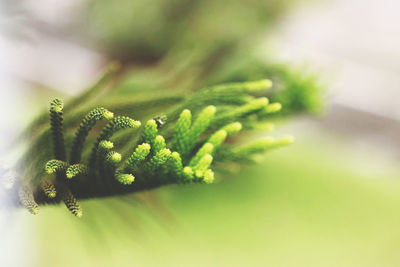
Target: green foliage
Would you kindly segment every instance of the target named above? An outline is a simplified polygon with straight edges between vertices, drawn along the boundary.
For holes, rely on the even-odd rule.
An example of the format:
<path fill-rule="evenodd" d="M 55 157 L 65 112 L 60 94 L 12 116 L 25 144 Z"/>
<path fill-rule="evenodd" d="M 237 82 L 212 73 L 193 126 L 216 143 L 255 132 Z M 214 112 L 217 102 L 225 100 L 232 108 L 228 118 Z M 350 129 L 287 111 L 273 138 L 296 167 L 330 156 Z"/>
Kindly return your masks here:
<path fill-rule="evenodd" d="M 169 94 L 156 96 L 157 101 L 152 100 L 156 97 L 150 93 L 143 101 L 129 95 L 122 98 L 111 91 L 98 104 L 101 108 L 80 101 L 79 108 L 70 106 L 63 119 L 61 100 L 53 100 L 50 110 L 51 128 L 45 128 L 39 119 L 36 126 L 42 128 L 41 132 L 32 136 L 31 143 L 19 166 L 21 179 L 17 182 L 15 188 L 21 189 L 19 205 L 25 206 L 33 213 L 38 213 L 38 205 L 64 202 L 69 210 L 79 218 L 83 214 L 77 199 L 97 198 L 132 193 L 170 184 L 201 183 L 210 184 L 219 173 L 214 173 L 213 168 L 228 162 L 253 162 L 256 155 L 270 149 L 286 145 L 293 141 L 289 138 L 266 138 L 251 144 L 237 146 L 242 134 L 266 124 L 271 129 L 273 125 L 268 119 L 283 107 L 277 102 L 270 103 L 265 96 L 271 86 L 271 80 L 262 79 L 257 81 L 238 83 L 228 83 L 204 88 L 193 93 L 175 98 Z M 52 135 L 55 143 L 61 151 L 50 152 L 45 141 Z M 90 97 L 85 100 L 90 104 L 100 91 L 91 89 Z M 94 127 L 98 120 L 111 120 L 104 126 Z M 129 115 L 114 117 L 113 113 Z M 63 154 L 68 147 L 68 158 Z M 50 178 L 43 171 L 43 167 L 47 174 L 54 176 Z M 30 186 L 22 187 L 23 183 Z M 133 120 L 131 115 L 139 120 Z M 141 121 L 147 121 L 142 126 Z"/>
<path fill-rule="evenodd" d="M 316 75 L 308 73 L 303 70 L 294 70 L 284 66 L 277 66 L 273 71 L 279 80 L 279 86 L 277 86 L 275 95 L 271 96 L 271 100 L 278 102 L 285 108 L 282 111 L 283 115 L 291 114 L 306 111 L 312 114 L 317 114 L 322 111 L 323 103 L 323 92 L 319 83 Z"/>
<path fill-rule="evenodd" d="M 319 78 L 312 69 L 304 68 L 299 68 L 282 64 L 270 62 L 268 57 L 262 58 L 255 52 L 249 54 L 248 50 L 251 49 L 248 44 L 244 44 L 233 52 L 219 61 L 218 65 L 205 80 L 205 84 L 225 83 L 234 81 L 238 83 L 256 79 L 270 78 L 273 84 L 266 94 L 270 101 L 280 103 L 284 108 L 279 114 L 279 116 L 288 116 L 301 113 L 318 114 L 322 111 L 323 105 L 323 87 Z M 260 49 L 265 50 L 265 44 L 263 44 Z"/>
<path fill-rule="evenodd" d="M 307 76 L 288 67 L 276 65 L 254 56 L 252 44 L 257 42 L 257 33 L 264 35 L 265 27 L 272 24 L 293 1 L 228 1 L 223 0 L 187 1 L 157 1 L 146 5 L 143 0 L 133 1 L 122 0 L 114 1 L 93 1 L 84 17 L 88 19 L 88 32 L 102 40 L 101 44 L 111 49 L 111 53 L 130 62 L 135 71 L 125 69 L 119 80 L 114 75 L 119 68 L 119 63 L 113 63 L 93 86 L 79 96 L 66 102 L 65 107 L 60 99 L 52 101 L 50 111 L 50 128 L 48 124 L 49 114 L 45 112 L 30 124 L 25 133 L 28 143 L 28 149 L 16 166 L 17 174 L 9 175 L 10 179 L 4 185 L 11 190 L 24 192 L 17 205 L 23 205 L 36 214 L 38 210 L 34 204 L 52 204 L 64 201 L 67 207 L 79 218 L 83 214 L 76 199 L 99 198 L 130 193 L 176 183 L 212 183 L 221 174 L 211 169 L 227 162 L 254 162 L 254 156 L 269 149 L 289 144 L 291 139 L 267 139 L 246 145 L 237 145 L 253 130 L 271 131 L 275 125 L 269 119 L 283 115 L 287 116 L 306 112 L 317 113 L 321 106 L 321 92 L 314 75 Z M 104 128 L 101 120 L 111 120 Z M 53 144 L 53 152 L 48 144 L 50 139 Z M 113 117 L 113 113 L 124 116 Z"/>

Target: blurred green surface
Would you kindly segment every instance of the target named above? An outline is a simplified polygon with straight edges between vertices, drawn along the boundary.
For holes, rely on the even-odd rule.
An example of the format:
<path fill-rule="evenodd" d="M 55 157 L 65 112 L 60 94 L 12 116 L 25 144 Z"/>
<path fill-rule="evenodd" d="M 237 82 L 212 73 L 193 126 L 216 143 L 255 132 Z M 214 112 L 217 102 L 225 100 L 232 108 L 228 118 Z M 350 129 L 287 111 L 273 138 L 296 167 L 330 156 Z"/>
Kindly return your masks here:
<path fill-rule="evenodd" d="M 388 170 L 366 154 L 353 152 L 343 140 L 339 146 L 337 140 L 325 138 L 301 139 L 293 146 L 267 154 L 264 163 L 259 166 L 242 169 L 239 176 L 226 178 L 213 185 L 171 186 L 131 197 L 94 200 L 83 202 L 84 216 L 81 220 L 73 217 L 62 206 L 42 208 L 40 216 L 26 216 L 36 234 L 37 249 L 36 266 L 400 266 L 400 257 L 398 250 L 400 239 L 400 191 L 399 168 Z M 373 148 L 369 153 L 374 154 Z"/>
<path fill-rule="evenodd" d="M 292 0 L 279 1 L 275 0 L 249 0 L 245 1 L 239 0 L 232 1 L 228 0 L 190 0 L 154 0 L 148 1 L 138 0 L 134 1 L 124 0 L 109 1 L 101 0 L 87 1 L 86 7 L 80 16 L 86 26 L 84 30 L 85 36 L 90 35 L 98 47 L 104 48 L 115 58 L 146 62 L 151 62 L 160 58 L 171 50 L 200 46 L 204 48 L 208 46 L 218 47 L 229 46 L 239 41 L 248 39 L 273 25 L 290 7 L 294 7 L 298 1 Z"/>

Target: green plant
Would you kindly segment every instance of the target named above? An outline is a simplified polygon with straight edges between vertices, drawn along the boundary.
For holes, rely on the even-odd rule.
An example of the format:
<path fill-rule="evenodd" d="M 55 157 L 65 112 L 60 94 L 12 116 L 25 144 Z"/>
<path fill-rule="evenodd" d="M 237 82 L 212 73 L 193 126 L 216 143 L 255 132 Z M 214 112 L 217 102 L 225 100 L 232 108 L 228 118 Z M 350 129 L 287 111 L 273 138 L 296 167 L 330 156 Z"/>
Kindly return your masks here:
<path fill-rule="evenodd" d="M 289 144 L 293 141 L 292 137 L 273 138 L 265 137 L 250 143 L 242 140 L 250 138 L 248 133 L 260 131 L 265 132 L 272 129 L 273 124 L 271 119 L 275 119 L 282 107 L 278 102 L 270 103 L 266 95 L 271 94 L 272 84 L 270 80 L 220 84 L 193 91 L 189 94 L 162 91 L 137 94 L 138 98 L 128 93 L 121 95 L 117 90 L 118 86 L 112 85 L 114 74 L 118 70 L 118 65 L 113 64 L 94 86 L 79 96 L 72 99 L 64 105 L 60 99 L 53 100 L 50 105 L 50 115 L 42 114 L 26 129 L 25 136 L 29 142 L 28 148 L 16 168 L 17 172 L 9 173 L 6 183 L 10 197 L 17 195 L 19 199 L 14 199 L 13 204 L 25 206 L 32 214 L 37 214 L 41 205 L 63 202 L 72 213 L 79 217 L 83 214 L 77 199 L 98 198 L 131 193 L 170 184 L 203 183 L 212 183 L 215 178 L 214 171 L 221 174 L 229 172 L 232 164 L 254 163 L 254 156 L 267 150 Z"/>
<path fill-rule="evenodd" d="M 268 79 L 252 82 L 223 84 L 202 89 L 177 104 L 172 105 L 161 114 L 154 114 L 143 124 L 138 120 L 125 116 L 116 116 L 107 108 L 99 107 L 88 110 L 87 104 L 104 88 L 98 84 L 80 97 L 65 105 L 57 98 L 50 103 L 50 127 L 46 126 L 46 116 L 42 115 L 26 130 L 31 136 L 31 144 L 18 166 L 21 179 L 16 180 L 11 189 L 18 191 L 19 201 L 15 204 L 25 206 L 31 213 L 36 214 L 41 204 L 53 204 L 63 201 L 71 212 L 77 216 L 83 216 L 77 199 L 112 196 L 150 189 L 167 184 L 180 183 L 212 183 L 214 179 L 214 172 L 211 168 L 215 165 L 223 166 L 226 162 L 239 161 L 250 161 L 253 155 L 275 147 L 290 144 L 293 138 L 287 137 L 274 140 L 268 137 L 250 144 L 236 145 L 240 131 L 255 130 L 270 114 L 280 110 L 280 105 L 269 102 L 267 98 L 254 96 L 268 91 L 272 84 Z M 109 99 L 108 105 L 123 108 L 123 102 L 117 104 Z M 134 101 L 126 103 L 127 107 L 131 107 L 138 103 Z M 52 147 L 47 144 L 48 138 L 52 138 Z M 107 125 L 101 125 L 102 121 L 108 121 Z M 73 132 L 78 123 L 78 131 Z M 230 145 L 225 144 L 228 138 Z"/>

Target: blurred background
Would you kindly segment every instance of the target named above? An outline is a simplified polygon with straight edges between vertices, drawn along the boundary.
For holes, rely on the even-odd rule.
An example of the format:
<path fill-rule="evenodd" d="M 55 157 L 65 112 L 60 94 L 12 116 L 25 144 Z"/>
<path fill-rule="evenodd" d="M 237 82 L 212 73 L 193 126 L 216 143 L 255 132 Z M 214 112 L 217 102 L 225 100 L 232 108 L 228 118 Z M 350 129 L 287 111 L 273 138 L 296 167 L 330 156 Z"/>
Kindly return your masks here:
<path fill-rule="evenodd" d="M 400 24 L 397 13 L 400 2 L 393 0 L 288 0 L 228 1 L 140 0 L 96 1 L 68 0 L 56 4 L 50 0 L 20 2 L 0 0 L 0 65 L 1 159 L 16 159 L 21 148 L 9 149 L 9 143 L 35 115 L 47 108 L 49 100 L 56 96 L 65 98 L 72 97 L 91 85 L 105 65 L 112 60 L 121 61 L 127 74 L 120 86 L 122 91 L 134 87 L 152 88 L 163 83 L 159 77 L 164 65 L 190 70 L 181 81 L 182 86 L 205 85 L 235 77 L 227 66 L 247 66 L 246 58 L 256 58 L 264 62 L 273 74 L 277 64 L 288 67 L 296 73 L 311 73 L 324 91 L 324 109 L 316 116 L 304 115 L 282 121 L 273 135 L 290 133 L 296 137 L 296 143 L 289 147 L 268 153 L 261 164 L 240 169 L 238 174 L 213 185 L 172 186 L 130 196 L 82 202 L 85 217 L 78 220 L 59 206 L 43 207 L 39 216 L 32 216 L 23 210 L 1 214 L 2 233 L 0 259 L 2 266 L 307 266 L 399 266 L 400 224 L 400 138 L 400 108 L 396 101 L 400 96 Z M 205 65 L 213 71 L 212 58 L 229 58 L 211 75 L 200 74 Z"/>

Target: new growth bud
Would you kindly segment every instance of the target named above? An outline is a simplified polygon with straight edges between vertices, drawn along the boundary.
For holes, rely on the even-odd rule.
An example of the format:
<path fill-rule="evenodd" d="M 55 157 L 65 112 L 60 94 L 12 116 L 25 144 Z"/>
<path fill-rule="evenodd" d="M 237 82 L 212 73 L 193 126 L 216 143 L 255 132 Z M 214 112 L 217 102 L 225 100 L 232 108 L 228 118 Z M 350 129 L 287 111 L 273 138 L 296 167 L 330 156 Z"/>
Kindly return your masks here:
<path fill-rule="evenodd" d="M 105 158 L 106 160 L 107 161 L 113 164 L 119 163 L 122 159 L 122 155 L 120 153 L 113 151 L 111 151 L 107 153 Z"/>
<path fill-rule="evenodd" d="M 166 146 L 166 145 L 164 137 L 160 135 L 157 135 L 154 140 L 153 143 L 154 144 L 153 147 L 153 152 L 156 153 L 162 149 L 167 147 Z"/>
<path fill-rule="evenodd" d="M 104 140 L 100 142 L 99 147 L 104 150 L 110 150 L 114 148 L 114 146 L 113 142 L 106 140 Z"/>
<path fill-rule="evenodd" d="M 275 113 L 280 111 L 282 109 L 282 105 L 279 103 L 272 103 L 270 104 L 265 108 L 265 112 L 269 114 L 271 113 Z"/>
<path fill-rule="evenodd" d="M 271 88 L 272 86 L 272 81 L 267 79 L 262 80 L 243 83 L 243 87 L 245 87 L 247 91 L 252 92 L 254 92 Z"/>

